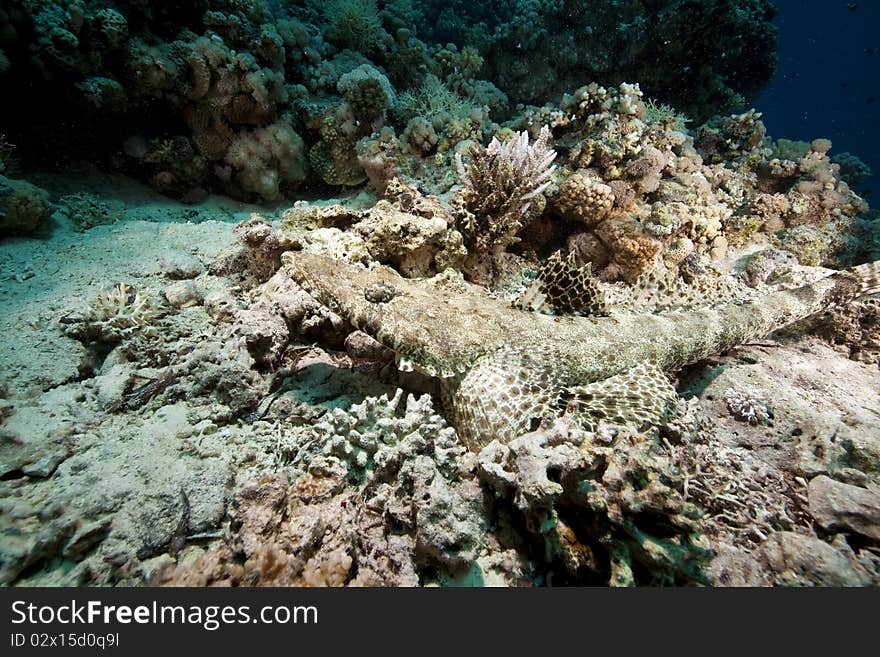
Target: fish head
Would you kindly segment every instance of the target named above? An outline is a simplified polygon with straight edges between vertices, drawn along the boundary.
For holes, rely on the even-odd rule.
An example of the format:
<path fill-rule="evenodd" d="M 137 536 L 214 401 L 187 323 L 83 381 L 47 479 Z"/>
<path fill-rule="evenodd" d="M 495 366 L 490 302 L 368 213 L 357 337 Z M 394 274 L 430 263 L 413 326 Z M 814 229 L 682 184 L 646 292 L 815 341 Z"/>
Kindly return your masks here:
<path fill-rule="evenodd" d="M 388 267 L 367 268 L 324 255 L 302 252 L 287 252 L 282 257 L 285 273 L 316 300 L 396 353 L 401 369 L 413 369 L 437 377 L 454 377 L 466 372 L 481 356 L 502 346 L 507 338 L 505 317 L 512 311 L 504 305 L 470 290 L 468 284 L 442 274 L 430 279 L 407 279 Z"/>

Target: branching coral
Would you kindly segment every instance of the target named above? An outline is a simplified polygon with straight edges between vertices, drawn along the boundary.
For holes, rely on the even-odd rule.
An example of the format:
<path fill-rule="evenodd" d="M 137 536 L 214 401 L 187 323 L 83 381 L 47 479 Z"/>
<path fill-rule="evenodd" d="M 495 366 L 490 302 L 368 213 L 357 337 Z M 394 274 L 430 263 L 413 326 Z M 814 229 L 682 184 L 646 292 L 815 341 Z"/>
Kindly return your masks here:
<path fill-rule="evenodd" d="M 148 289 L 138 290 L 120 282 L 109 290 L 101 291 L 94 301 L 87 316 L 88 320 L 104 324 L 111 329 L 126 332 L 143 328 L 149 325 L 158 317 L 159 313 Z"/>
<path fill-rule="evenodd" d="M 62 318 L 62 323 L 66 324 L 66 332 L 73 337 L 87 343 L 96 342 L 115 343 L 136 332 L 150 330 L 162 312 L 149 288 L 141 290 L 120 282 L 109 289 L 102 290 L 83 311 Z"/>
<path fill-rule="evenodd" d="M 438 447 L 448 450 L 457 443 L 455 433 L 434 410 L 430 397 L 426 395 L 418 399 L 410 395 L 404 399 L 404 392 L 398 388 L 394 397 L 371 398 L 346 410 L 336 409 L 330 412 L 325 419 L 313 427 L 324 454 L 340 459 L 347 464 L 351 476 L 363 481 L 380 477 L 391 466 L 399 467 L 401 456 L 399 450 L 402 443 L 416 431 L 425 439 L 435 441 Z M 455 467 L 451 462 L 445 465 Z"/>
<path fill-rule="evenodd" d="M 462 227 L 471 248 L 484 252 L 500 248 L 516 240 L 515 235 L 529 218 L 533 205 L 542 210 L 545 203 L 542 193 L 549 187 L 556 166 L 552 164 L 558 153 L 547 145 L 551 135 L 548 127 L 544 125 L 535 141 L 530 143 L 528 133 L 523 131 L 503 143 L 494 137 L 488 147 L 472 146 L 466 163 L 456 153 L 456 166 L 462 186 L 460 197 L 469 215 L 462 221 Z"/>
<path fill-rule="evenodd" d="M 381 48 L 388 36 L 382 27 L 377 6 L 376 0 L 330 0 L 324 4 L 324 15 L 328 24 L 328 35 L 332 41 L 365 53 L 369 53 Z"/>
<path fill-rule="evenodd" d="M 766 395 L 762 390 L 754 388 L 748 388 L 741 390 L 730 388 L 725 391 L 724 399 L 731 413 L 738 419 L 753 425 L 766 424 L 772 419 L 773 413 Z"/>

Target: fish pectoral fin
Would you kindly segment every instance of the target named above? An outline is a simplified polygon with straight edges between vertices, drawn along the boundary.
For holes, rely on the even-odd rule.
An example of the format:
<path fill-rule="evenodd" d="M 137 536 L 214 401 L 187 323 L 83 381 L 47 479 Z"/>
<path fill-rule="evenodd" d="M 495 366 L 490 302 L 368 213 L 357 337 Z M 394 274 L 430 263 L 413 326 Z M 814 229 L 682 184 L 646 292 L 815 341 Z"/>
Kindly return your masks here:
<path fill-rule="evenodd" d="M 538 429 L 544 422 L 562 414 L 559 404 L 560 395 L 563 389 L 556 379 L 553 368 L 526 352 L 503 349 L 479 359 L 461 380 L 452 396 L 454 423 L 461 439 L 471 450 L 478 451 L 494 439 L 506 444 L 522 435 Z"/>
<path fill-rule="evenodd" d="M 651 364 L 643 363 L 625 372 L 590 384 L 566 388 L 563 394 L 566 412 L 587 430 L 595 430 L 600 422 L 638 427 L 661 424 L 678 402 L 677 392 L 662 370 Z"/>

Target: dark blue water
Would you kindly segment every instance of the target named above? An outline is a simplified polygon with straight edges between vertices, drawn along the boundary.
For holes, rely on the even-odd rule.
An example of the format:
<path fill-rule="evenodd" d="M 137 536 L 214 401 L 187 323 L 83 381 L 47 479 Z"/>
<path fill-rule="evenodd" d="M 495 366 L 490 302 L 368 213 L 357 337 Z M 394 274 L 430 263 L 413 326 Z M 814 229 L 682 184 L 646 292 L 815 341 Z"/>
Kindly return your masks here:
<path fill-rule="evenodd" d="M 863 188 L 877 194 L 880 190 L 877 179 L 880 172 L 880 3 L 876 0 L 853 2 L 838 0 L 775 0 L 779 11 L 775 22 L 780 27 L 779 66 L 775 79 L 754 103 L 763 113 L 768 132 L 772 137 L 805 140 L 822 137 L 831 139 L 834 146 L 832 154 L 847 151 L 857 155 L 872 168 L 874 175 Z"/>

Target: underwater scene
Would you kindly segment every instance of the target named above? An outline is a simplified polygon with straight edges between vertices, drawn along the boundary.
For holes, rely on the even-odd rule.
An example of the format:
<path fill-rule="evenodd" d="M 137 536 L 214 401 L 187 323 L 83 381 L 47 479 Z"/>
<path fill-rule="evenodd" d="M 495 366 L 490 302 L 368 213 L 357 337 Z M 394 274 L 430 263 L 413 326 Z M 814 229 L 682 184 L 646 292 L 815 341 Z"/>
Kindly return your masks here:
<path fill-rule="evenodd" d="M 0 582 L 4 586 L 877 586 L 880 582 L 880 218 L 870 204 L 879 166 L 880 3 L 772 0 L 2 0 L 0 14 Z"/>

